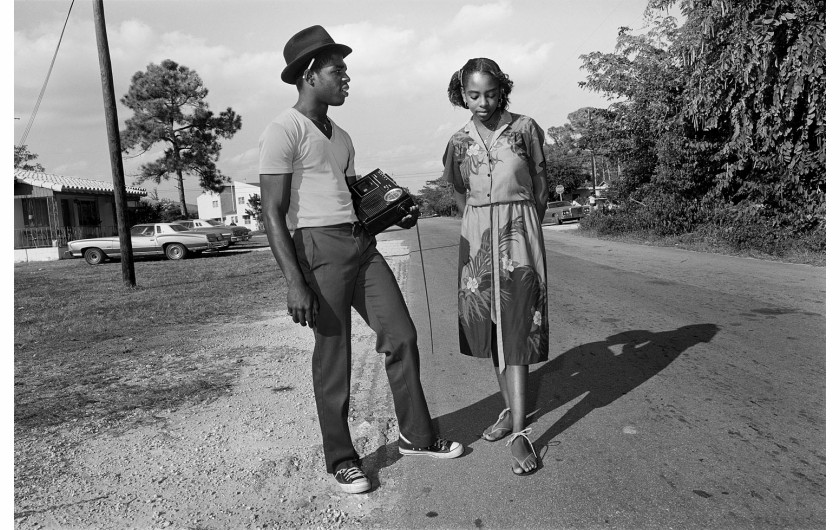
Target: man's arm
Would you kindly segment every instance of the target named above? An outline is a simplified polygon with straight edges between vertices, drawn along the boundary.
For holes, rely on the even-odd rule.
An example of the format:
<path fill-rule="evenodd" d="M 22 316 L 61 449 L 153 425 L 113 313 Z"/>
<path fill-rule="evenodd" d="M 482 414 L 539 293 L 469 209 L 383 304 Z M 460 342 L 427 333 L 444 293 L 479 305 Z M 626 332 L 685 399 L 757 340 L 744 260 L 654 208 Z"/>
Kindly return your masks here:
<path fill-rule="evenodd" d="M 292 173 L 284 174 L 260 174 L 261 197 L 264 223 L 270 248 L 287 281 L 287 304 L 289 313 L 295 322 L 311 328 L 315 326 L 318 312 L 318 302 L 314 291 L 308 286 L 298 263 L 293 240 L 290 235 L 286 221 L 291 192 Z"/>

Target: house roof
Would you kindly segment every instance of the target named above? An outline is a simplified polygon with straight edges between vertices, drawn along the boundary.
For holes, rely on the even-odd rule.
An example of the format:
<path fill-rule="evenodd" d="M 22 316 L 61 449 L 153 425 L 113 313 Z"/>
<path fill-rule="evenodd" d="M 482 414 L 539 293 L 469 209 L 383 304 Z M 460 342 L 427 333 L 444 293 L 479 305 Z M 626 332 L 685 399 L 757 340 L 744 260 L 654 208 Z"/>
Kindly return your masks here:
<path fill-rule="evenodd" d="M 15 181 L 25 183 L 36 187 L 49 189 L 58 192 L 114 193 L 114 188 L 113 183 L 99 180 L 80 178 L 27 170 L 15 169 L 14 175 Z M 126 186 L 126 195 L 131 196 L 143 196 L 147 195 L 147 191 L 143 188 Z"/>

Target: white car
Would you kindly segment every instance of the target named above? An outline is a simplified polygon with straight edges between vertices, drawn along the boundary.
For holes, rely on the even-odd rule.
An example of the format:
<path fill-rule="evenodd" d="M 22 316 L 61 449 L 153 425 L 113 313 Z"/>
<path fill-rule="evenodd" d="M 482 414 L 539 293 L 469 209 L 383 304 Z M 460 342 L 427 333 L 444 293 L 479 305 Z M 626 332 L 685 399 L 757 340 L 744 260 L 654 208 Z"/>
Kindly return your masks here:
<path fill-rule="evenodd" d="M 133 256 L 164 255 L 171 260 L 185 259 L 191 253 L 224 248 L 228 245 L 218 234 L 192 232 L 179 224 L 171 223 L 151 223 L 132 226 L 130 233 Z M 88 264 L 97 265 L 111 258 L 117 258 L 121 256 L 119 236 L 105 237 L 68 241 L 68 249 L 65 253 L 65 257 L 83 257 Z"/>

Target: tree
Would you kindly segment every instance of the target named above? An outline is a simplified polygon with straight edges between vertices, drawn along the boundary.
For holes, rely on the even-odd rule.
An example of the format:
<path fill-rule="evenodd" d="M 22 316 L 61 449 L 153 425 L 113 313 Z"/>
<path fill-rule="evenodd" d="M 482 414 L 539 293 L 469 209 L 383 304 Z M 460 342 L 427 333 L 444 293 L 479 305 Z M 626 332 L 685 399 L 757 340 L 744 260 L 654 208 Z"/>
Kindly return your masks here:
<path fill-rule="evenodd" d="M 256 222 L 259 229 L 262 229 L 262 217 L 261 196 L 257 194 L 251 194 L 248 199 L 246 210 L 246 213 L 252 217 Z"/>
<path fill-rule="evenodd" d="M 645 35 L 632 35 L 627 28 L 620 29 L 615 54 L 592 53 L 582 57 L 589 74 L 582 85 L 618 101 L 609 107 L 616 113 L 626 136 L 623 190 L 642 199 L 650 193 L 686 212 L 690 210 L 708 216 L 733 211 L 751 219 L 742 219 L 794 233 L 825 229 L 826 166 L 825 162 L 826 112 L 825 0 L 753 0 L 744 3 L 731 0 L 649 0 L 647 15 L 652 18 L 652 27 Z M 686 22 L 679 28 L 671 17 L 654 17 L 655 12 L 678 4 Z"/>
<path fill-rule="evenodd" d="M 669 51 L 681 32 L 672 16 L 652 19 L 652 27 L 646 34 L 634 35 L 628 27 L 619 28 L 615 53 L 595 52 L 582 56 L 583 68 L 588 71 L 587 80 L 579 84 L 584 88 L 602 93 L 615 102 L 606 110 L 611 116 L 601 124 L 603 131 L 597 135 L 599 140 L 590 143 L 608 146 L 604 154 L 622 167 L 621 176 L 613 186 L 621 196 L 643 198 L 656 174 L 659 161 L 659 142 L 677 130 L 681 131 L 678 118 L 682 108 L 683 79 L 679 61 Z"/>
<path fill-rule="evenodd" d="M 230 139 L 241 127 L 241 117 L 229 107 L 217 116 L 209 109 L 205 100 L 208 90 L 196 72 L 167 58 L 160 65 L 149 64 L 145 72 L 141 71 L 134 74 L 128 92 L 120 101 L 135 113 L 126 123 L 126 128 L 121 134 L 123 150 L 127 152 L 139 147 L 144 153 L 160 142 L 166 145 L 162 158 L 142 166 L 136 183 L 150 180 L 157 183 L 175 176 L 179 192 L 181 214 L 186 217 L 187 211 L 183 181 L 186 175 L 197 176 L 202 189 L 218 192 L 229 179 L 215 167 L 221 150 L 220 138 Z"/>
<path fill-rule="evenodd" d="M 142 223 L 155 223 L 159 222 L 168 223 L 179 219 L 183 217 L 179 202 L 166 198 L 158 198 L 156 193 L 142 198 L 138 207 L 131 211 L 131 216 L 130 221 L 132 225 Z"/>
<path fill-rule="evenodd" d="M 686 21 L 673 53 L 682 59 L 684 66 L 685 89 L 683 113 L 691 138 L 713 143 L 717 162 L 714 178 L 714 194 L 718 202 L 726 204 L 750 203 L 760 207 L 753 211 L 772 211 L 795 229 L 806 230 L 825 223 L 826 157 L 826 2 L 822 0 L 753 0 L 749 2 L 726 0 L 680 0 L 679 4 Z M 649 9 L 662 9 L 676 4 L 677 0 L 651 0 Z"/>
<path fill-rule="evenodd" d="M 458 213 L 453 194 L 453 186 L 442 177 L 432 181 L 427 181 L 425 186 L 418 191 L 417 196 L 420 202 L 420 207 L 423 214 L 432 214 L 444 216 L 454 216 Z"/>
<path fill-rule="evenodd" d="M 601 168 L 601 177 L 595 176 L 594 183 L 606 181 L 607 172 L 603 170 L 619 166 L 618 160 L 622 154 L 615 144 L 614 134 L 616 114 L 608 109 L 585 107 L 572 112 L 567 117 L 569 122 L 559 127 L 549 127 L 547 133 L 554 143 L 546 145 L 547 175 L 550 196 L 553 196 L 556 186 L 561 185 L 567 190 L 574 190 L 589 180 L 590 186 L 593 181 L 593 157 L 596 162 L 596 169 Z"/>
<path fill-rule="evenodd" d="M 580 187 L 586 180 L 590 173 L 587 168 L 589 156 L 585 154 L 578 154 L 572 149 L 564 149 L 564 146 L 555 143 L 545 145 L 546 169 L 546 178 L 548 186 L 549 200 L 561 199 L 556 194 L 556 187 L 561 185 L 565 189 L 564 193 L 570 192 Z"/>
<path fill-rule="evenodd" d="M 23 144 L 14 146 L 14 168 L 19 169 L 42 172 L 44 171 L 44 167 L 39 163 L 30 164 L 29 162 L 37 159 L 38 155 L 29 151 L 27 145 Z"/>

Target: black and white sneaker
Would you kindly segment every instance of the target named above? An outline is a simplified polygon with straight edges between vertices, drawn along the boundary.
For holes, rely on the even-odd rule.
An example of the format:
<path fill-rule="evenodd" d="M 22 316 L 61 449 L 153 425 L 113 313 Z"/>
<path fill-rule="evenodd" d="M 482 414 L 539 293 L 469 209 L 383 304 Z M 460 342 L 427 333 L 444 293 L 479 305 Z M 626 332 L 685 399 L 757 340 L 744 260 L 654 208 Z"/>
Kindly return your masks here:
<path fill-rule="evenodd" d="M 430 446 L 426 447 L 419 447 L 412 445 L 401 433 L 398 445 L 399 451 L 401 455 L 412 456 L 429 456 L 440 459 L 451 459 L 460 456 L 463 452 L 464 448 L 460 443 L 439 438 Z"/>
<path fill-rule="evenodd" d="M 350 466 L 340 469 L 335 472 L 335 477 L 340 488 L 347 493 L 361 493 L 370 489 L 371 485 L 370 481 L 363 471 L 356 465 L 350 465 Z"/>

